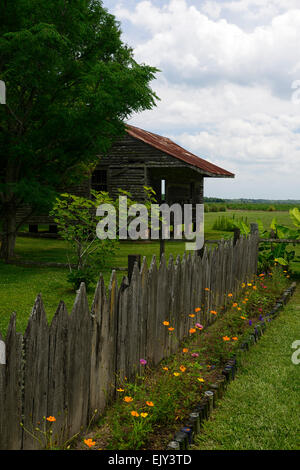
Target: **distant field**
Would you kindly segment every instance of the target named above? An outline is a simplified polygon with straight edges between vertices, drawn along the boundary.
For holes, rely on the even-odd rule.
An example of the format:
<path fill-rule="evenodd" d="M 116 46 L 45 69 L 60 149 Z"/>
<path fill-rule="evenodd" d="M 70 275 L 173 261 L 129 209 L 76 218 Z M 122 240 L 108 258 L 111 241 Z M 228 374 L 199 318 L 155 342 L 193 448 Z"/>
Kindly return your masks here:
<path fill-rule="evenodd" d="M 64 300 L 70 312 L 75 296 L 66 280 L 67 268 L 26 267 L 10 265 L 6 265 L 0 262 L 0 332 L 5 333 L 12 311 L 17 311 L 17 327 L 19 331 L 24 331 L 37 293 L 41 293 L 44 301 L 47 314 L 49 319 L 53 316 L 60 300 Z M 67 249 L 65 241 L 54 239 L 17 237 L 16 254 L 20 259 L 35 261 L 67 263 Z M 218 239 L 232 236 L 232 233 L 211 230 L 214 222 L 221 215 L 228 216 L 237 215 L 247 217 L 249 222 L 256 222 L 259 218 L 267 228 L 275 216 L 279 223 L 292 226 L 288 212 L 279 211 L 275 212 L 255 211 L 229 211 L 225 213 L 205 213 L 205 239 Z M 146 257 L 149 264 L 154 253 L 159 259 L 159 243 L 155 242 L 147 243 L 139 243 L 128 242 L 120 244 L 120 248 L 110 262 L 110 267 L 103 273 L 106 285 L 108 285 L 112 268 L 117 267 L 126 268 L 128 254 L 140 254 Z M 185 248 L 184 242 L 166 242 L 166 257 L 172 254 L 175 259 L 177 255 L 183 255 Z M 117 271 L 118 280 L 121 281 L 126 272 L 122 271 Z M 88 297 L 90 304 L 93 298 L 93 288 L 91 288 Z M 292 266 L 300 271 L 299 263 Z M 297 250 L 300 256 L 300 245 Z"/>
<path fill-rule="evenodd" d="M 222 210 L 226 209 L 227 210 L 255 211 L 269 211 L 267 212 L 283 211 L 287 212 L 292 208 L 296 207 L 300 208 L 300 204 L 278 203 L 249 203 L 227 202 L 220 202 L 214 203 L 210 202 L 206 202 L 205 205 L 209 211 L 214 211 L 217 209 Z"/>

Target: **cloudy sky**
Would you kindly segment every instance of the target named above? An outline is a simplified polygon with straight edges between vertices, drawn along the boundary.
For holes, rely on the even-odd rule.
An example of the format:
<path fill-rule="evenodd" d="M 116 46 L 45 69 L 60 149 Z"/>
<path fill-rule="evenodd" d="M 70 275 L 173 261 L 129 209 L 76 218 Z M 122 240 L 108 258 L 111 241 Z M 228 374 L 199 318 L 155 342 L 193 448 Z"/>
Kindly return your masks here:
<path fill-rule="evenodd" d="M 192 152 L 236 174 L 236 179 L 206 179 L 205 195 L 233 198 L 300 199 L 300 0 L 116 0 L 104 0 L 103 4 L 120 21 L 124 41 L 134 49 L 135 59 L 139 62 L 155 66 L 161 70 L 152 86 L 161 99 L 156 109 L 135 115 L 130 120 L 131 124 L 168 137 Z"/>

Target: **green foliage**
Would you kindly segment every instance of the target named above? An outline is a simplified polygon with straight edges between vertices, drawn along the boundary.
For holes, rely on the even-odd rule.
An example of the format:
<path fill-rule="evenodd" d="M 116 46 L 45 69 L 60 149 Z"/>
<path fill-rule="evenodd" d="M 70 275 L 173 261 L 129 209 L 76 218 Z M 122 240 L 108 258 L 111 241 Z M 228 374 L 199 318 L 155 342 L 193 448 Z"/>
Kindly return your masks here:
<path fill-rule="evenodd" d="M 101 192 L 91 191 L 92 199 L 85 198 L 66 193 L 57 198 L 50 215 L 52 215 L 58 227 L 58 231 L 61 237 L 68 243 L 71 254 L 69 261 L 70 273 L 68 277 L 69 282 L 77 289 L 82 281 L 88 286 L 99 272 L 106 266 L 110 257 L 115 253 L 117 246 L 117 241 L 112 239 L 100 240 L 97 236 L 96 232 L 97 220 L 96 212 L 97 208 L 100 204 L 116 204 L 105 192 Z M 75 271 L 73 271 L 72 265 L 75 261 Z"/>
<path fill-rule="evenodd" d="M 205 203 L 204 206 L 204 212 L 226 212 L 226 205 L 222 204 L 209 204 Z"/>
<path fill-rule="evenodd" d="M 228 231 L 228 232 L 232 231 L 236 228 L 239 228 L 243 232 L 249 233 L 248 226 L 248 221 L 247 217 L 235 217 L 235 215 L 231 216 L 233 217 L 219 216 L 218 218 L 214 223 L 212 228 L 215 230 L 224 231 Z"/>

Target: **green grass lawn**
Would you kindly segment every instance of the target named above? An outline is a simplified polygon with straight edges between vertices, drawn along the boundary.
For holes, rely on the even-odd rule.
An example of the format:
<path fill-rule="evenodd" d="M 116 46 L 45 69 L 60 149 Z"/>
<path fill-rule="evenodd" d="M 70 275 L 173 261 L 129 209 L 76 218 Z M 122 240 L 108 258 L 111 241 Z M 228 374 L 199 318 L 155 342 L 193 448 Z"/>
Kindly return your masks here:
<path fill-rule="evenodd" d="M 224 397 L 219 403 L 210 420 L 205 423 L 194 447 L 198 450 L 300 450 L 300 366 L 292 363 L 291 358 L 293 351 L 291 345 L 296 340 L 300 340 L 300 289 L 278 318 L 271 323 L 265 334 L 255 346 L 245 355 L 236 380 L 230 384 Z"/>
<path fill-rule="evenodd" d="M 17 331 L 24 331 L 37 293 L 41 293 L 45 306 L 49 321 L 54 314 L 60 299 L 64 300 L 70 312 L 75 298 L 75 294 L 66 280 L 68 268 L 25 267 L 9 265 L 0 262 L 0 333 L 5 334 L 11 313 L 17 312 Z M 67 263 L 67 247 L 64 241 L 55 239 L 37 238 L 28 238 L 19 236 L 17 240 L 15 254 L 20 260 L 33 261 Z M 225 213 L 205 213 L 205 239 L 212 239 L 229 238 L 233 233 L 212 230 L 213 222 L 221 215 L 231 216 L 235 215 L 247 217 L 249 222 L 255 222 L 260 218 L 267 229 L 274 217 L 282 224 L 291 225 L 288 212 L 240 211 L 229 211 Z M 110 261 L 110 267 L 103 272 L 106 285 L 108 285 L 112 269 L 117 267 L 126 268 L 128 254 L 139 254 L 146 257 L 149 265 L 154 253 L 159 260 L 159 242 L 144 243 L 122 242 L 119 249 Z M 166 258 L 168 259 L 171 253 L 175 257 L 184 253 L 185 247 L 184 242 L 166 242 Z M 95 285 L 93 285 L 88 293 L 88 298 L 91 305 Z M 125 273 L 121 271 L 117 271 L 118 280 L 121 281 Z M 300 256 L 300 245 L 297 249 Z M 299 263 L 293 267 L 299 267 Z"/>

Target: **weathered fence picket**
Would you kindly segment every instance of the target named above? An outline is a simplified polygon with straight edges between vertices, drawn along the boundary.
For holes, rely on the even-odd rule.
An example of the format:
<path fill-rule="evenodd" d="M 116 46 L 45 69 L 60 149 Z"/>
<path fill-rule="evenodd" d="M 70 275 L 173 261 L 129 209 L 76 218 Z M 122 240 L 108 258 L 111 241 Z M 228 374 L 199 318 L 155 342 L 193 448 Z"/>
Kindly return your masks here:
<path fill-rule="evenodd" d="M 227 304 L 229 292 L 236 293 L 243 282 L 250 280 L 256 271 L 259 237 L 254 228 L 248 237 L 241 236 L 233 246 L 232 241 L 221 241 L 216 248 L 208 250 L 205 246 L 202 256 L 195 254 L 184 255 L 182 259 L 170 257 L 168 264 L 163 254 L 158 267 L 154 256 L 149 268 L 144 258 L 141 269 L 135 264 L 130 282 L 125 276 L 119 287 L 113 270 L 107 293 L 102 275 L 97 285 L 91 310 L 89 308 L 84 283 L 79 290 L 70 316 L 63 302 L 60 303 L 50 325 L 48 325 L 41 295 L 37 296 L 24 336 L 16 331 L 16 314 L 12 315 L 5 340 L 6 364 L 0 364 L 0 449 L 39 449 L 39 444 L 27 431 L 35 433 L 36 426 L 41 428 L 46 424 L 45 417 L 54 416 L 56 420 L 52 427 L 54 436 L 58 435 L 61 444 L 87 427 L 96 409 L 99 416 L 116 395 L 116 387 L 125 377 L 129 380 L 142 373 L 144 368 L 139 359 L 145 359 L 149 365 L 156 365 L 164 358 L 175 352 L 183 338 L 189 335 L 189 329 L 195 325 L 195 319 L 188 315 L 194 313 L 196 307 L 201 309 L 196 318 L 205 327 L 216 319 L 210 310 L 219 310 Z M 163 321 L 168 321 L 171 325 L 164 325 Z"/>

